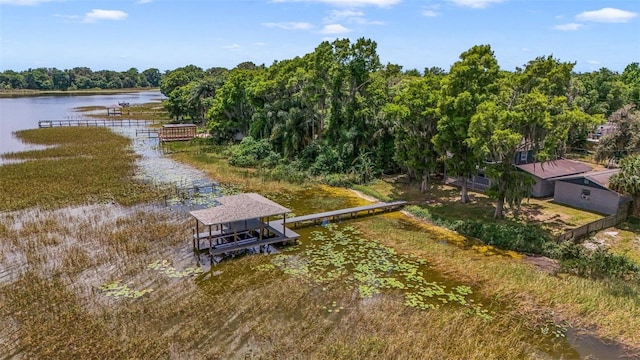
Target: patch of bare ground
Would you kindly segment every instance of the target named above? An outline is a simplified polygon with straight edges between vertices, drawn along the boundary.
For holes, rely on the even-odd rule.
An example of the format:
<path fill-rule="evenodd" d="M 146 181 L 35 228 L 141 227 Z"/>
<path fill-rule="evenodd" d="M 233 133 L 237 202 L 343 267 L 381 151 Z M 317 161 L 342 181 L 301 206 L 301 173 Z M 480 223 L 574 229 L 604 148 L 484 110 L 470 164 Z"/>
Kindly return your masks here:
<path fill-rule="evenodd" d="M 533 265 L 536 268 L 547 273 L 551 274 L 555 274 L 559 271 L 561 267 L 558 261 L 544 256 L 523 256 L 522 259 L 523 262 Z"/>

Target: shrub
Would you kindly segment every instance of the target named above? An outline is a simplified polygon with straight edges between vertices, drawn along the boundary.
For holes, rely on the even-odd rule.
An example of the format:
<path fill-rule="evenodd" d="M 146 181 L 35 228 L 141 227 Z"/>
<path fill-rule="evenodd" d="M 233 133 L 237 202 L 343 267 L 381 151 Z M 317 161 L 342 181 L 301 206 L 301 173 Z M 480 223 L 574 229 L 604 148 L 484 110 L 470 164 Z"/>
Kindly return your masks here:
<path fill-rule="evenodd" d="M 277 156 L 273 151 L 271 145 L 267 139 L 257 140 L 251 137 L 244 137 L 240 144 L 232 146 L 230 151 L 229 162 L 231 165 L 241 167 L 250 167 L 259 165 L 260 161 L 274 155 Z"/>
<path fill-rule="evenodd" d="M 600 247 L 592 250 L 588 249 L 583 246 L 570 243 L 566 243 L 561 246 L 561 253 L 560 258 L 563 271 L 581 276 L 599 279 L 603 279 L 640 280 L 640 267 L 628 258 L 624 256 L 611 253 L 605 249 Z"/>
<path fill-rule="evenodd" d="M 349 176 L 346 174 L 332 173 L 334 174 L 329 174 L 325 175 L 322 179 L 322 182 L 328 185 L 338 187 L 346 187 L 351 186 L 352 182 Z"/>

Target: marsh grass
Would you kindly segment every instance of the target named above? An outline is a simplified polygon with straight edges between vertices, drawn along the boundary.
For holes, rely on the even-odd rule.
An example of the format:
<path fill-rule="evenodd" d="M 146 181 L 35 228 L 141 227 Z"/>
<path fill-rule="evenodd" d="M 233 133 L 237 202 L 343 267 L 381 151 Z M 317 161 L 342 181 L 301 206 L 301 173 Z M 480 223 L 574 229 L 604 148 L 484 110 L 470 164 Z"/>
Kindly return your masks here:
<path fill-rule="evenodd" d="M 21 253 L 39 254 L 20 266 L 15 279 L 3 278 L 0 284 L 0 323 L 1 353 L 30 358 L 244 358 L 309 358 L 330 359 L 366 356 L 377 358 L 427 358 L 449 357 L 474 359 L 499 358 L 535 358 L 541 348 L 533 340 L 525 317 L 516 318 L 509 313 L 498 312 L 491 321 L 470 314 L 465 306 L 445 306 L 427 311 L 408 306 L 402 293 L 385 291 L 365 297 L 347 283 L 327 281 L 320 284 L 270 266 L 276 256 L 248 256 L 225 262 L 203 272 L 187 270 L 201 267 L 190 253 L 189 227 L 183 215 L 163 209 L 144 207 L 133 208 L 114 205 L 94 205 L 56 210 L 33 209 L 7 214 L 0 222 L 10 238 L 0 242 L 0 249 Z M 38 246 L 41 232 L 60 240 L 47 247 Z M 114 285 L 122 295 L 110 297 L 104 289 Z M 9 268 L 8 258 L 0 260 L 0 270 Z M 142 247 L 131 246 L 131 242 L 153 244 Z M 362 219 L 363 227 L 376 222 Z M 317 246 L 327 241 L 317 238 Z"/>
<path fill-rule="evenodd" d="M 129 147 L 131 141 L 104 128 L 63 127 L 20 131 L 16 134 L 26 142 L 52 146 L 51 148 L 6 154 L 2 156 L 9 159 L 19 159 L 27 161 L 0 166 L 0 210 L 13 210 L 36 206 L 47 208 L 92 202 L 109 202 L 113 201 L 124 204 L 132 204 L 159 198 L 160 194 L 147 184 L 134 180 L 136 156 Z"/>
<path fill-rule="evenodd" d="M 358 227 L 368 237 L 374 237 L 378 234 L 388 234 L 383 237 L 378 237 L 380 243 L 395 247 L 399 252 L 410 252 L 422 257 L 434 265 L 437 270 L 466 282 L 473 286 L 479 286 L 479 290 L 485 297 L 511 304 L 513 311 L 535 320 L 539 315 L 548 311 L 554 311 L 571 324 L 577 327 L 581 326 L 592 327 L 604 338 L 616 339 L 637 349 L 640 345 L 636 339 L 640 339 L 640 309 L 637 296 L 640 290 L 640 285 L 624 284 L 614 281 L 604 281 L 588 279 L 572 276 L 551 276 L 546 272 L 535 268 L 515 258 L 504 256 L 490 256 L 443 244 L 438 240 L 461 236 L 445 230 L 440 234 L 418 230 L 425 226 L 430 229 L 430 225 L 425 225 L 413 220 L 408 220 L 417 227 L 413 230 L 405 226 L 406 231 L 395 231 L 405 220 L 386 216 L 369 223 L 367 227 Z M 533 321 L 534 327 L 541 326 L 540 321 Z"/>

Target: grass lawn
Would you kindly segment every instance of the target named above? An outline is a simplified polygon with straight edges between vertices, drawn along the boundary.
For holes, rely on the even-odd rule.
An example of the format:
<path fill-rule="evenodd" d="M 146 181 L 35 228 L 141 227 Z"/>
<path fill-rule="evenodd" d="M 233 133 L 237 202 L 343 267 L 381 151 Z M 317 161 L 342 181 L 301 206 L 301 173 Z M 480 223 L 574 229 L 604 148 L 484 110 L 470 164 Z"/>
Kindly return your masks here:
<path fill-rule="evenodd" d="M 556 235 L 599 219 L 603 218 L 603 215 L 565 206 L 555 203 L 550 199 L 528 199 L 523 202 L 520 212 L 520 216 L 516 218 L 512 211 L 506 211 L 504 220 L 493 220 L 495 202 L 482 193 L 470 192 L 471 202 L 466 204 L 459 203 L 460 192 L 458 188 L 433 181 L 428 192 L 423 194 L 419 190 L 419 183 L 409 181 L 403 176 L 376 180 L 365 186 L 354 186 L 354 189 L 384 201 L 395 199 L 406 200 L 413 204 L 428 208 L 433 215 L 446 219 L 476 220 L 495 221 L 508 223 L 513 222 L 529 223 L 538 225 L 549 234 Z"/>
<path fill-rule="evenodd" d="M 604 244 L 605 246 L 609 246 L 610 251 L 617 254 L 624 255 L 635 262 L 640 266 L 640 219 L 636 218 L 631 218 L 626 221 L 614 227 L 603 230 L 597 233 L 594 237 L 594 241 L 599 244 Z"/>

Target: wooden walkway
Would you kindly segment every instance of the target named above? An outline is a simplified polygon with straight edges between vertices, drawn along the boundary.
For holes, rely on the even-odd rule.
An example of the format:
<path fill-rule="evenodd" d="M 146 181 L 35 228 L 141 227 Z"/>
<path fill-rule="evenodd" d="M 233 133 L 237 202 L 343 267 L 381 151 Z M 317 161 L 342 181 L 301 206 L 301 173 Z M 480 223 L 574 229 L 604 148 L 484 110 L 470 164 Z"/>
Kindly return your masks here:
<path fill-rule="evenodd" d="M 289 225 L 291 224 L 295 227 L 305 225 L 316 225 L 321 224 L 324 220 L 337 222 L 346 217 L 351 219 L 363 215 L 370 215 L 382 212 L 397 210 L 408 203 L 405 201 L 397 201 L 395 202 L 380 202 L 368 205 L 331 211 L 299 216 L 286 219 L 286 224 Z M 283 220 L 275 220 L 268 223 L 270 225 L 278 223 L 282 224 Z"/>
<path fill-rule="evenodd" d="M 158 129 L 136 129 L 136 136 L 144 135 L 145 136 L 151 138 L 159 138 L 159 134 L 160 130 Z"/>
<path fill-rule="evenodd" d="M 92 126 L 121 127 L 143 127 L 149 125 L 154 125 L 161 124 L 165 121 L 159 120 L 134 120 L 128 119 L 116 120 L 94 119 L 83 119 L 79 120 L 41 120 L 37 123 L 39 128 L 64 127 L 79 126 L 83 126 L 87 127 Z"/>

